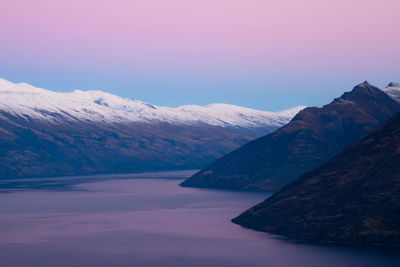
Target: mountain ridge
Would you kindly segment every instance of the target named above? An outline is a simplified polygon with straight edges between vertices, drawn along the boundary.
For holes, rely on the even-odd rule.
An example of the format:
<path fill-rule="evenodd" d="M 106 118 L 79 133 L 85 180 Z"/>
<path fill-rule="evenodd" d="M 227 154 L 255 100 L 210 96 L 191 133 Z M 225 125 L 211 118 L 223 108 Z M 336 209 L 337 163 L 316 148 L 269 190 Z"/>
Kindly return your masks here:
<path fill-rule="evenodd" d="M 259 204 L 251 208 L 232 220 L 234 223 L 257 230 L 288 236 L 292 238 L 316 242 L 368 246 L 380 245 L 400 247 L 400 122 L 400 112 L 381 127 L 369 134 L 358 142 L 348 147 L 339 154 L 324 164 L 304 174 L 299 178 Z"/>
<path fill-rule="evenodd" d="M 199 106 L 184 106 L 177 108 L 159 107 L 137 100 L 131 100 L 100 91 L 75 91 L 68 93 L 53 92 L 23 83 L 16 84 L 0 79 L 0 162 L 0 178 L 57 176 L 105 173 L 121 173 L 170 170 L 197 169 L 204 167 L 210 162 L 249 141 L 282 126 L 295 115 L 297 108 L 279 113 L 260 111 L 225 104 L 213 104 L 205 107 Z"/>
<path fill-rule="evenodd" d="M 16 114 L 26 114 L 36 118 L 45 119 L 50 119 L 36 110 L 42 110 L 68 113 L 71 118 L 110 122 L 121 121 L 152 123 L 157 122 L 166 122 L 174 124 L 184 124 L 193 125 L 197 123 L 205 123 L 216 126 L 229 127 L 253 127 L 251 128 L 279 127 L 289 122 L 292 117 L 306 106 L 300 106 L 285 110 L 276 112 L 263 111 L 227 104 L 215 103 L 204 106 L 192 105 L 185 105 L 174 108 L 162 106 L 156 106 L 142 101 L 125 98 L 109 93 L 97 90 L 91 90 L 87 91 L 75 90 L 71 92 L 57 92 L 35 87 L 26 83 L 19 83 L 15 84 L 3 79 L 0 82 L 0 109 L 12 111 Z"/>
<path fill-rule="evenodd" d="M 286 125 L 267 135 L 250 142 L 219 159 L 181 183 L 181 186 L 238 190 L 259 190 L 274 191 L 297 178 L 302 174 L 322 164 L 338 153 L 347 146 L 357 141 L 365 135 L 378 127 L 395 114 L 400 111 L 400 103 L 390 96 L 383 90 L 368 83 L 363 82 L 330 103 L 320 108 L 314 107 L 309 107 L 302 110 Z"/>

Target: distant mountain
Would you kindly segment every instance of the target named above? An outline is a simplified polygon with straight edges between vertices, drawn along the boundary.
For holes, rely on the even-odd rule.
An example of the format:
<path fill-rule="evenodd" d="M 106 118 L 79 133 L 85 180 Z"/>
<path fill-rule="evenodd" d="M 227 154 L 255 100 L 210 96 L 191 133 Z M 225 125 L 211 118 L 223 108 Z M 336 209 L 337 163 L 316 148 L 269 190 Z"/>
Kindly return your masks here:
<path fill-rule="evenodd" d="M 400 102 L 400 84 L 398 83 L 390 82 L 388 86 L 384 88 L 382 88 L 382 90 L 394 99 L 399 102 Z"/>
<path fill-rule="evenodd" d="M 305 174 L 263 202 L 248 210 L 232 221 L 238 224 L 258 230 L 284 235 L 297 239 L 321 242 L 330 242 L 342 244 L 400 246 L 400 113 L 382 127 L 368 135 L 359 142 L 351 146 L 323 165 Z"/>
<path fill-rule="evenodd" d="M 400 88 L 395 83 L 383 90 L 364 82 L 327 105 L 321 108 L 311 107 L 304 109 L 295 116 L 290 123 L 270 134 L 250 142 L 238 149 L 228 154 L 186 180 L 180 185 L 192 187 L 203 187 L 239 190 L 268 190 L 275 191 L 297 178 L 304 173 L 324 163 L 341 151 L 381 125 L 400 110 L 399 94 Z"/>
<path fill-rule="evenodd" d="M 303 106 L 280 112 L 267 112 L 226 104 L 214 104 L 206 106 L 183 106 L 175 108 L 156 106 L 139 101 L 124 98 L 100 91 L 75 91 L 68 93 L 55 92 L 34 87 L 25 83 L 15 84 L 0 78 L 0 177 L 19 177 L 64 175 L 98 173 L 112 173 L 200 168 L 226 153 L 255 138 L 272 131 L 286 124 Z"/>

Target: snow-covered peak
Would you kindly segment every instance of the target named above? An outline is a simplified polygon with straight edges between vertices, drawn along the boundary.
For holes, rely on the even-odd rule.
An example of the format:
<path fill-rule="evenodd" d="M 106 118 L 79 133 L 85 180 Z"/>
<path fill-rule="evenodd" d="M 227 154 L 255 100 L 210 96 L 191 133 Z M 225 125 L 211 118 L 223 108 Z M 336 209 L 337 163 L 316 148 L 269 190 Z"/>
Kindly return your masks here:
<path fill-rule="evenodd" d="M 387 87 L 400 87 L 400 84 L 396 82 L 390 82 Z"/>
<path fill-rule="evenodd" d="M 384 88 L 381 88 L 381 90 L 382 90 L 395 100 L 399 102 L 400 102 L 400 83 L 390 82 L 388 86 Z"/>
<path fill-rule="evenodd" d="M 301 106 L 278 112 L 263 111 L 227 104 L 211 104 L 206 106 L 186 105 L 175 108 L 160 106 L 155 106 L 138 100 L 134 100 L 97 90 L 89 91 L 76 90 L 69 93 L 55 92 L 35 87 L 25 83 L 12 83 L 0 78 L 0 109 L 18 116 L 25 118 L 45 119 L 55 123 L 64 123 L 66 117 L 70 120 L 99 121 L 111 123 L 117 122 L 124 123 L 134 122 L 151 123 L 164 122 L 174 124 L 195 124 L 204 123 L 217 126 L 232 127 L 279 127 L 289 122 L 295 114 L 306 107 Z"/>
<path fill-rule="evenodd" d="M 304 109 L 308 107 L 303 105 L 302 106 L 298 106 L 284 110 L 276 112 L 279 114 L 280 114 L 293 117 L 299 112 Z"/>
<path fill-rule="evenodd" d="M 4 79 L 0 78 L 0 90 L 5 90 L 6 88 L 14 86 L 15 84 L 11 82 Z"/>

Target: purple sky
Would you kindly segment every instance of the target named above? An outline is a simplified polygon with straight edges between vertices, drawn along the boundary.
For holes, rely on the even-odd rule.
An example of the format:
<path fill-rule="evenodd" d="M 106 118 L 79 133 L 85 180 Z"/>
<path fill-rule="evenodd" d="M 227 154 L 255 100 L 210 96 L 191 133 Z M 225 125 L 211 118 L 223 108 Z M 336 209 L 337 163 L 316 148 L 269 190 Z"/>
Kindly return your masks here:
<path fill-rule="evenodd" d="M 111 1 L 91 0 L 45 0 L 39 1 L 1 0 L 0 5 L 0 77 L 16 82 L 23 81 L 52 90 L 67 91 L 74 89 L 99 89 L 159 105 L 206 104 L 214 102 L 224 102 L 268 110 L 278 110 L 297 105 L 322 105 L 366 79 L 380 86 L 384 86 L 391 81 L 400 81 L 400 1 L 396 0 L 233 0 L 145 0 L 141 1 L 115 0 Z"/>

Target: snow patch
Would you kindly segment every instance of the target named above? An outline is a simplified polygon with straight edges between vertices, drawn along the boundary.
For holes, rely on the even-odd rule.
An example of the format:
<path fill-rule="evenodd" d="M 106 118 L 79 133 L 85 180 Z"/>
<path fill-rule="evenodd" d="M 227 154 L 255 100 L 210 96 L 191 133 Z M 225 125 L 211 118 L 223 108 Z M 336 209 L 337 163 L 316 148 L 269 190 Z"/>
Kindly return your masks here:
<path fill-rule="evenodd" d="M 400 102 L 400 87 L 399 83 L 396 83 L 392 82 L 385 88 L 381 88 L 381 90 L 382 90 L 391 97 L 398 102 Z"/>

